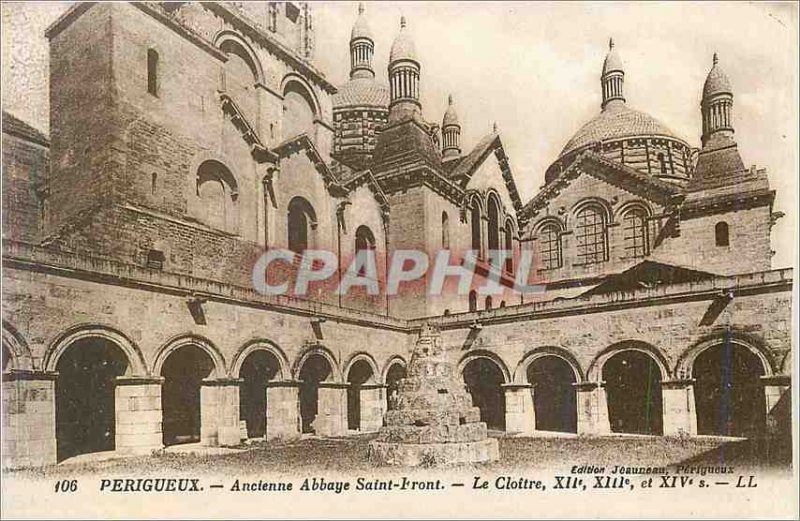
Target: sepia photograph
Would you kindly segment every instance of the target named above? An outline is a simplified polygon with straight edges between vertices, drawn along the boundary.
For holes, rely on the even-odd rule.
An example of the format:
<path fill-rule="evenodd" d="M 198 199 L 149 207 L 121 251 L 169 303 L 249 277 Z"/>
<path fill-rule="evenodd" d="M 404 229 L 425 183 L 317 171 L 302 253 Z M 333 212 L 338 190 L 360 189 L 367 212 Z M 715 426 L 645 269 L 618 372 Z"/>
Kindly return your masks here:
<path fill-rule="evenodd" d="M 2 13 L 2 519 L 673 519 L 796 519 L 800 512 L 798 487 L 797 290 L 792 281 L 798 255 L 798 4 L 793 2 L 398 2 L 293 1 L 3 2 Z"/>

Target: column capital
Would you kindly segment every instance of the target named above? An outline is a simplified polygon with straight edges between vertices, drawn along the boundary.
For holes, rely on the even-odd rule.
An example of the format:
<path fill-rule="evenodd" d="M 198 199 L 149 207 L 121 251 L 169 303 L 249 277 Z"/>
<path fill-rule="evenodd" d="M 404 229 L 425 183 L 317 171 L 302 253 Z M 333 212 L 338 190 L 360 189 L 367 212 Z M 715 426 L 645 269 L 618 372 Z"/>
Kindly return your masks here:
<path fill-rule="evenodd" d="M 674 379 L 672 380 L 665 380 L 661 382 L 662 389 L 681 389 L 689 387 L 694 385 L 696 381 L 695 379 Z"/>
<path fill-rule="evenodd" d="M 338 389 L 348 389 L 351 385 L 350 383 L 330 382 L 320 382 L 317 386 L 321 388 Z"/>
<path fill-rule="evenodd" d="M 58 377 L 58 372 L 53 372 L 22 369 L 14 369 L 2 373 L 2 382 L 25 381 L 55 381 Z"/>
<path fill-rule="evenodd" d="M 235 378 L 224 377 L 222 378 L 208 378 L 202 380 L 202 386 L 209 387 L 230 387 L 234 386 L 238 387 L 243 381 L 243 379 Z"/>
<path fill-rule="evenodd" d="M 500 387 L 505 390 L 512 390 L 525 389 L 533 389 L 535 386 L 535 384 L 525 383 L 510 383 L 506 384 L 501 384 Z"/>
<path fill-rule="evenodd" d="M 577 382 L 572 384 L 578 392 L 587 392 L 592 391 L 598 388 L 602 387 L 602 383 L 593 381 L 588 382 Z"/>
<path fill-rule="evenodd" d="M 363 384 L 359 386 L 362 389 L 383 389 L 388 388 L 388 384 L 374 383 L 370 383 L 366 384 Z"/>
<path fill-rule="evenodd" d="M 761 376 L 760 379 L 762 385 L 767 386 L 787 386 L 787 387 L 791 385 L 791 375 L 770 375 L 768 376 Z"/>
<path fill-rule="evenodd" d="M 138 385 L 161 385 L 165 381 L 165 377 L 155 376 L 119 376 L 121 377 L 116 377 L 115 382 L 117 386 Z"/>
<path fill-rule="evenodd" d="M 269 381 L 265 383 L 266 387 L 271 388 L 290 388 L 295 387 L 295 388 L 300 386 L 302 382 L 294 380 L 275 380 L 273 381 Z"/>

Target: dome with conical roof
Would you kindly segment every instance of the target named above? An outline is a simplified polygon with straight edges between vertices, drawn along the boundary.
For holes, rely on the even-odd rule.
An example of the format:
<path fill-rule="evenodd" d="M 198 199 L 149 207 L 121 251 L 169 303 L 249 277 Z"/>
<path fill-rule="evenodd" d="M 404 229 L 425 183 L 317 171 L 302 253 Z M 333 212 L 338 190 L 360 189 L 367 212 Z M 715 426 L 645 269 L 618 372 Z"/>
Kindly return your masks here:
<path fill-rule="evenodd" d="M 373 41 L 372 33 L 364 13 L 364 4 L 360 2 L 358 10 L 358 17 L 351 31 L 351 41 L 362 37 Z"/>
<path fill-rule="evenodd" d="M 706 79 L 703 90 L 703 98 L 705 99 L 718 94 L 732 94 L 732 88 L 729 79 L 718 63 L 718 58 L 715 52 L 713 59 L 713 65 Z"/>
<path fill-rule="evenodd" d="M 459 119 L 453 104 L 453 98 L 451 94 L 448 98 L 448 106 L 445 112 L 442 123 L 442 127 L 454 125 L 460 125 Z"/>
<path fill-rule="evenodd" d="M 395 39 L 391 47 L 389 63 L 392 63 L 401 60 L 408 60 L 417 61 L 417 57 L 414 43 L 407 31 L 405 30 L 406 24 L 405 17 L 401 17 L 401 29 L 398 35 Z"/>
<path fill-rule="evenodd" d="M 609 51 L 604 61 L 603 65 L 602 74 L 604 75 L 610 72 L 617 71 L 624 71 L 622 61 L 618 53 L 615 49 L 613 39 L 609 39 Z"/>

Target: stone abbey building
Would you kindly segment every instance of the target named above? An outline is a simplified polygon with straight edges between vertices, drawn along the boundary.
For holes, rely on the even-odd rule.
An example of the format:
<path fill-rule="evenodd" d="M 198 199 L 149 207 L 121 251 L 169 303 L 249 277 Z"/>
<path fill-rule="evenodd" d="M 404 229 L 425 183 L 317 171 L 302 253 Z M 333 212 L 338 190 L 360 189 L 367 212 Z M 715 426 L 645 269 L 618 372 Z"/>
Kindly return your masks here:
<path fill-rule="evenodd" d="M 475 144 L 462 143 L 456 99 L 443 115 L 425 114 L 419 97 L 421 82 L 438 80 L 424 69 L 425 50 L 417 48 L 403 19 L 391 49 L 376 49 L 363 8 L 359 10 L 350 38 L 351 74 L 345 85 L 332 85 L 314 65 L 314 25 L 310 6 L 302 3 L 76 3 L 46 31 L 50 44 L 50 136 L 43 135 L 10 114 L 3 115 L 3 466 L 46 465 L 88 452 L 146 453 L 173 444 L 237 445 L 247 438 L 290 439 L 308 433 L 330 437 L 378 430 L 422 325 L 437 329 L 488 427 L 513 432 L 761 435 L 788 426 L 791 361 L 791 269 L 771 269 L 770 230 L 778 216 L 765 170 L 744 166 L 733 131 L 734 90 L 716 55 L 704 86 L 684 94 L 688 104 L 700 100 L 700 148 L 625 101 L 623 62 L 612 43 L 599 78 L 603 101 L 596 117 L 579 129 L 546 171 L 546 184 L 530 201 L 522 201 L 497 129 Z M 324 282 L 305 295 L 264 296 L 253 289 L 253 266 L 266 248 L 334 251 L 341 265 L 330 282 L 335 285 L 357 251 L 375 251 L 379 295 L 356 291 L 339 296 Z M 393 251 L 451 251 L 451 265 L 477 251 L 473 288 L 460 293 L 454 285 L 439 296 L 426 293 L 427 278 L 403 284 L 398 295 L 387 295 L 385 272 Z M 524 250 L 533 251 L 535 279 L 546 286 L 544 293 L 519 294 L 510 282 Z M 501 282 L 503 294 L 485 295 L 480 290 L 491 275 Z M 389 51 L 388 72 L 373 69 L 373 54 Z M 486 260 L 492 249 L 514 253 L 499 266 Z"/>

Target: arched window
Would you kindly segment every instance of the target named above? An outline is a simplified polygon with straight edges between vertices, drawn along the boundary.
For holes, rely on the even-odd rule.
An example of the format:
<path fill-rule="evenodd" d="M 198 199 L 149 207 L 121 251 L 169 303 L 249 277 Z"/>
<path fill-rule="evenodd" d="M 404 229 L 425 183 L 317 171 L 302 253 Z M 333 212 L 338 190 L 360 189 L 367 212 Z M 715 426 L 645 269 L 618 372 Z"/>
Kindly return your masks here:
<path fill-rule="evenodd" d="M 485 300 L 485 310 L 491 310 L 493 306 L 492 296 L 487 296 Z"/>
<path fill-rule="evenodd" d="M 727 223 L 722 221 L 715 224 L 715 236 L 716 246 L 721 247 L 729 247 L 729 227 Z"/>
<path fill-rule="evenodd" d="M 213 160 L 209 160 L 202 163 L 198 169 L 197 178 L 197 195 L 199 200 L 196 211 L 196 216 L 210 227 L 233 233 L 238 232 L 238 189 L 236 181 L 229 169 L 219 162 Z"/>
<path fill-rule="evenodd" d="M 291 251 L 300 254 L 312 246 L 312 235 L 313 231 L 316 227 L 316 216 L 313 208 L 309 202 L 301 197 L 294 197 L 290 202 L 288 208 L 288 246 Z"/>
<path fill-rule="evenodd" d="M 153 49 L 148 49 L 147 54 L 147 85 L 148 93 L 157 96 L 158 94 L 158 73 L 159 55 L 157 51 Z"/>
<path fill-rule="evenodd" d="M 504 248 L 508 253 L 509 257 L 505 261 L 505 267 L 506 271 L 510 273 L 513 272 L 514 267 L 513 252 L 513 229 L 511 221 L 507 221 L 505 226 L 504 235 Z"/>
<path fill-rule="evenodd" d="M 475 290 L 471 290 L 469 294 L 469 311 L 472 312 L 477 311 L 477 294 Z"/>
<path fill-rule="evenodd" d="M 470 212 L 471 228 L 471 249 L 476 251 L 478 256 L 482 256 L 481 224 L 481 209 L 477 202 L 473 199 Z"/>
<path fill-rule="evenodd" d="M 258 106 L 254 86 L 258 81 L 258 67 L 249 53 L 241 44 L 234 40 L 224 40 L 220 46 L 220 50 L 228 56 L 224 66 L 224 89 L 250 121 L 251 124 L 255 124 L 255 118 L 258 112 Z"/>
<path fill-rule="evenodd" d="M 369 227 L 362 225 L 357 228 L 355 235 L 355 254 L 357 255 L 363 251 L 374 251 L 376 247 L 376 242 L 374 236 Z M 366 270 L 363 265 L 357 274 L 364 277 Z"/>
<path fill-rule="evenodd" d="M 290 81 L 286 86 L 284 90 L 283 111 L 282 127 L 284 139 L 289 139 L 304 133 L 313 141 L 315 137 L 314 126 L 315 113 L 313 100 L 310 94 L 304 86 L 296 81 Z"/>
<path fill-rule="evenodd" d="M 601 208 L 595 205 L 587 205 L 578 211 L 576 216 L 575 233 L 577 245 L 577 256 L 579 264 L 591 264 L 604 262 L 607 258 L 606 224 L 604 214 Z"/>
<path fill-rule="evenodd" d="M 647 221 L 647 213 L 642 209 L 638 208 L 634 208 L 627 211 L 623 216 L 623 237 L 626 256 L 632 258 L 640 258 L 649 255 L 649 247 Z"/>
<path fill-rule="evenodd" d="M 441 223 L 441 241 L 443 249 L 449 249 L 450 245 L 449 230 L 449 218 L 447 212 L 442 212 Z"/>
<path fill-rule="evenodd" d="M 488 200 L 488 208 L 487 212 L 488 220 L 488 250 L 493 251 L 499 249 L 499 228 L 500 210 L 499 205 L 495 197 L 490 196 Z"/>
<path fill-rule="evenodd" d="M 539 255 L 541 262 L 541 269 L 548 270 L 552 270 L 561 267 L 562 261 L 562 253 L 560 233 L 559 227 L 554 223 L 550 223 L 543 226 L 540 230 L 538 236 L 538 241 Z"/>

